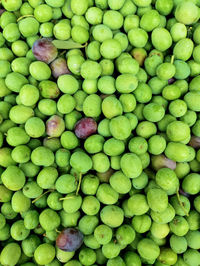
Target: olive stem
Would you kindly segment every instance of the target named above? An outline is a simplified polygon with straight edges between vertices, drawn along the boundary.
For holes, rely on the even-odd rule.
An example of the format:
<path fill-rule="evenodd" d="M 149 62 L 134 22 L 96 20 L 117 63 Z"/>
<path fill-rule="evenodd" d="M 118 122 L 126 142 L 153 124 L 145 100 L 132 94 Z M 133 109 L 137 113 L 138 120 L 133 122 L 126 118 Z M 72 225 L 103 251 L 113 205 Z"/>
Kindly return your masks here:
<path fill-rule="evenodd" d="M 174 62 L 174 60 L 175 56 L 173 55 L 172 54 L 171 61 L 170 63 L 173 64 Z"/>
<path fill-rule="evenodd" d="M 62 51 L 59 55 L 60 56 L 64 55 L 66 52 L 66 50 Z"/>
<path fill-rule="evenodd" d="M 69 199 L 73 199 L 75 197 L 71 196 L 70 197 L 66 197 L 58 199 L 60 200 L 60 201 Z"/>
<path fill-rule="evenodd" d="M 78 195 L 80 189 L 82 178 L 82 173 L 80 173 L 79 177 L 79 181 L 78 186 L 76 191 L 76 195 Z"/>
<path fill-rule="evenodd" d="M 22 19 L 28 17 L 35 17 L 33 15 L 29 14 L 22 16 L 17 19 L 17 23 L 18 22 Z"/>
<path fill-rule="evenodd" d="M 49 136 L 48 135 L 47 139 L 51 139 L 55 137 Z"/>
<path fill-rule="evenodd" d="M 42 194 L 33 200 L 32 203 L 34 203 L 46 194 L 50 192 L 53 192 L 54 190 L 55 189 L 51 189 L 47 191 Z"/>

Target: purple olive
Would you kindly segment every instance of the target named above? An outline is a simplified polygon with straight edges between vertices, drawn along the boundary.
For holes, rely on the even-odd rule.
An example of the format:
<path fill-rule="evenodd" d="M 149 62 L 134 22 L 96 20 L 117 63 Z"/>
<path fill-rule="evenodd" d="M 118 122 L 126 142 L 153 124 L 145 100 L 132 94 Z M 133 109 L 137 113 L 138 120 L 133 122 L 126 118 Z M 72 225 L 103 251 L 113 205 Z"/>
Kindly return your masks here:
<path fill-rule="evenodd" d="M 57 56 L 58 55 L 58 51 L 57 49 L 52 42 L 51 39 L 47 38 L 41 38 L 43 39 L 39 39 L 34 42 L 32 49 L 34 55 L 37 60 L 42 61 L 48 64 L 52 62 Z"/>
<path fill-rule="evenodd" d="M 83 118 L 77 122 L 75 126 L 75 133 L 77 137 L 81 139 L 85 139 L 91 135 L 95 133 L 96 133 L 97 129 L 97 125 L 96 121 L 92 118 Z"/>
<path fill-rule="evenodd" d="M 72 228 L 66 228 L 59 234 L 56 240 L 56 244 L 59 249 L 69 252 L 76 251 L 82 245 L 83 241 L 83 235 L 78 229 Z"/>
<path fill-rule="evenodd" d="M 52 72 L 52 76 L 53 74 L 54 78 L 57 78 L 62 75 L 67 74 L 71 74 L 71 73 L 68 68 L 67 65 L 67 63 L 65 59 L 60 57 L 60 58 L 55 59 L 53 62 L 52 61 L 50 65 Z"/>

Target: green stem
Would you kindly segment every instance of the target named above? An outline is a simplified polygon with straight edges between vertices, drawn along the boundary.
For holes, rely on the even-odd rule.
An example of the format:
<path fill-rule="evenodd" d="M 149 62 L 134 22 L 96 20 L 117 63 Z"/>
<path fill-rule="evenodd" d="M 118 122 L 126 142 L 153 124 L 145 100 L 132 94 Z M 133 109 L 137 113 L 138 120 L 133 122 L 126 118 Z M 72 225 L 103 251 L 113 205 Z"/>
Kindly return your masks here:
<path fill-rule="evenodd" d="M 35 17 L 33 15 L 29 14 L 22 16 L 17 19 L 17 23 L 18 22 L 22 19 L 28 17 Z"/>
<path fill-rule="evenodd" d="M 175 59 L 174 55 L 172 55 L 171 60 L 171 62 L 169 63 L 173 64 L 174 62 L 174 57 Z"/>
<path fill-rule="evenodd" d="M 55 190 L 51 189 L 47 191 L 42 194 L 33 200 L 32 203 L 34 203 L 46 194 L 50 192 L 53 192 Z"/>
<path fill-rule="evenodd" d="M 66 50 L 62 51 L 59 55 L 60 56 L 64 55 L 66 52 Z"/>
<path fill-rule="evenodd" d="M 178 189 L 177 189 L 176 193 L 178 201 L 181 207 L 186 215 L 186 216 L 190 216 L 189 215 L 182 202 L 180 198 L 180 195 Z"/>
<path fill-rule="evenodd" d="M 75 197 L 73 196 L 69 196 L 71 197 L 66 197 L 58 199 L 60 200 L 60 201 L 69 199 L 73 199 Z"/>
<path fill-rule="evenodd" d="M 51 139 L 55 137 L 49 136 L 48 135 L 47 139 Z"/>
<path fill-rule="evenodd" d="M 78 195 L 80 189 L 82 178 L 82 173 L 80 173 L 79 177 L 79 181 L 78 186 L 76 191 L 76 195 Z"/>

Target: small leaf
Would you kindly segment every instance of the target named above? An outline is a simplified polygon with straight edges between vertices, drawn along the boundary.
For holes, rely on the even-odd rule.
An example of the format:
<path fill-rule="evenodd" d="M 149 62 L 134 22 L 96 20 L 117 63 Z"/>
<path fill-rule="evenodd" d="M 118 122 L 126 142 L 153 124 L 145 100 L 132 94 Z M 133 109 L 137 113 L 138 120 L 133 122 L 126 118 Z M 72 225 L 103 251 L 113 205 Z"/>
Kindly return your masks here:
<path fill-rule="evenodd" d="M 55 46 L 56 48 L 61 49 L 70 49 L 79 48 L 83 48 L 88 45 L 87 44 L 87 43 L 83 45 L 75 42 L 74 41 L 70 39 L 70 40 L 65 41 L 59 40 L 53 40 L 52 42 Z"/>

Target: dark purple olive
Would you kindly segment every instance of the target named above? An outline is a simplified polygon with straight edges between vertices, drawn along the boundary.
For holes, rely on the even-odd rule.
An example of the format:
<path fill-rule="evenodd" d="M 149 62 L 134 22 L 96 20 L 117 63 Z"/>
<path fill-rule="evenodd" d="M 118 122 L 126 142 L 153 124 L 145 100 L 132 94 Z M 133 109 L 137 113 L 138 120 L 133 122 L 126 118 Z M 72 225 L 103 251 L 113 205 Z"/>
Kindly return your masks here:
<path fill-rule="evenodd" d="M 37 60 L 42 61 L 48 64 L 52 62 L 57 56 L 58 55 L 58 51 L 57 49 L 52 42 L 51 39 L 47 38 L 41 38 L 43 39 L 39 39 L 34 42 L 32 49 L 34 55 Z"/>
<path fill-rule="evenodd" d="M 78 229 L 72 228 L 66 228 L 59 234 L 56 240 L 56 244 L 58 248 L 64 251 L 68 252 L 72 252 L 77 250 L 82 245 L 83 241 L 83 235 Z"/>
<path fill-rule="evenodd" d="M 95 133 L 96 133 L 97 129 L 97 125 L 96 121 L 92 118 L 83 118 L 77 122 L 75 126 L 75 133 L 77 137 L 81 139 L 85 139 L 91 135 Z"/>

